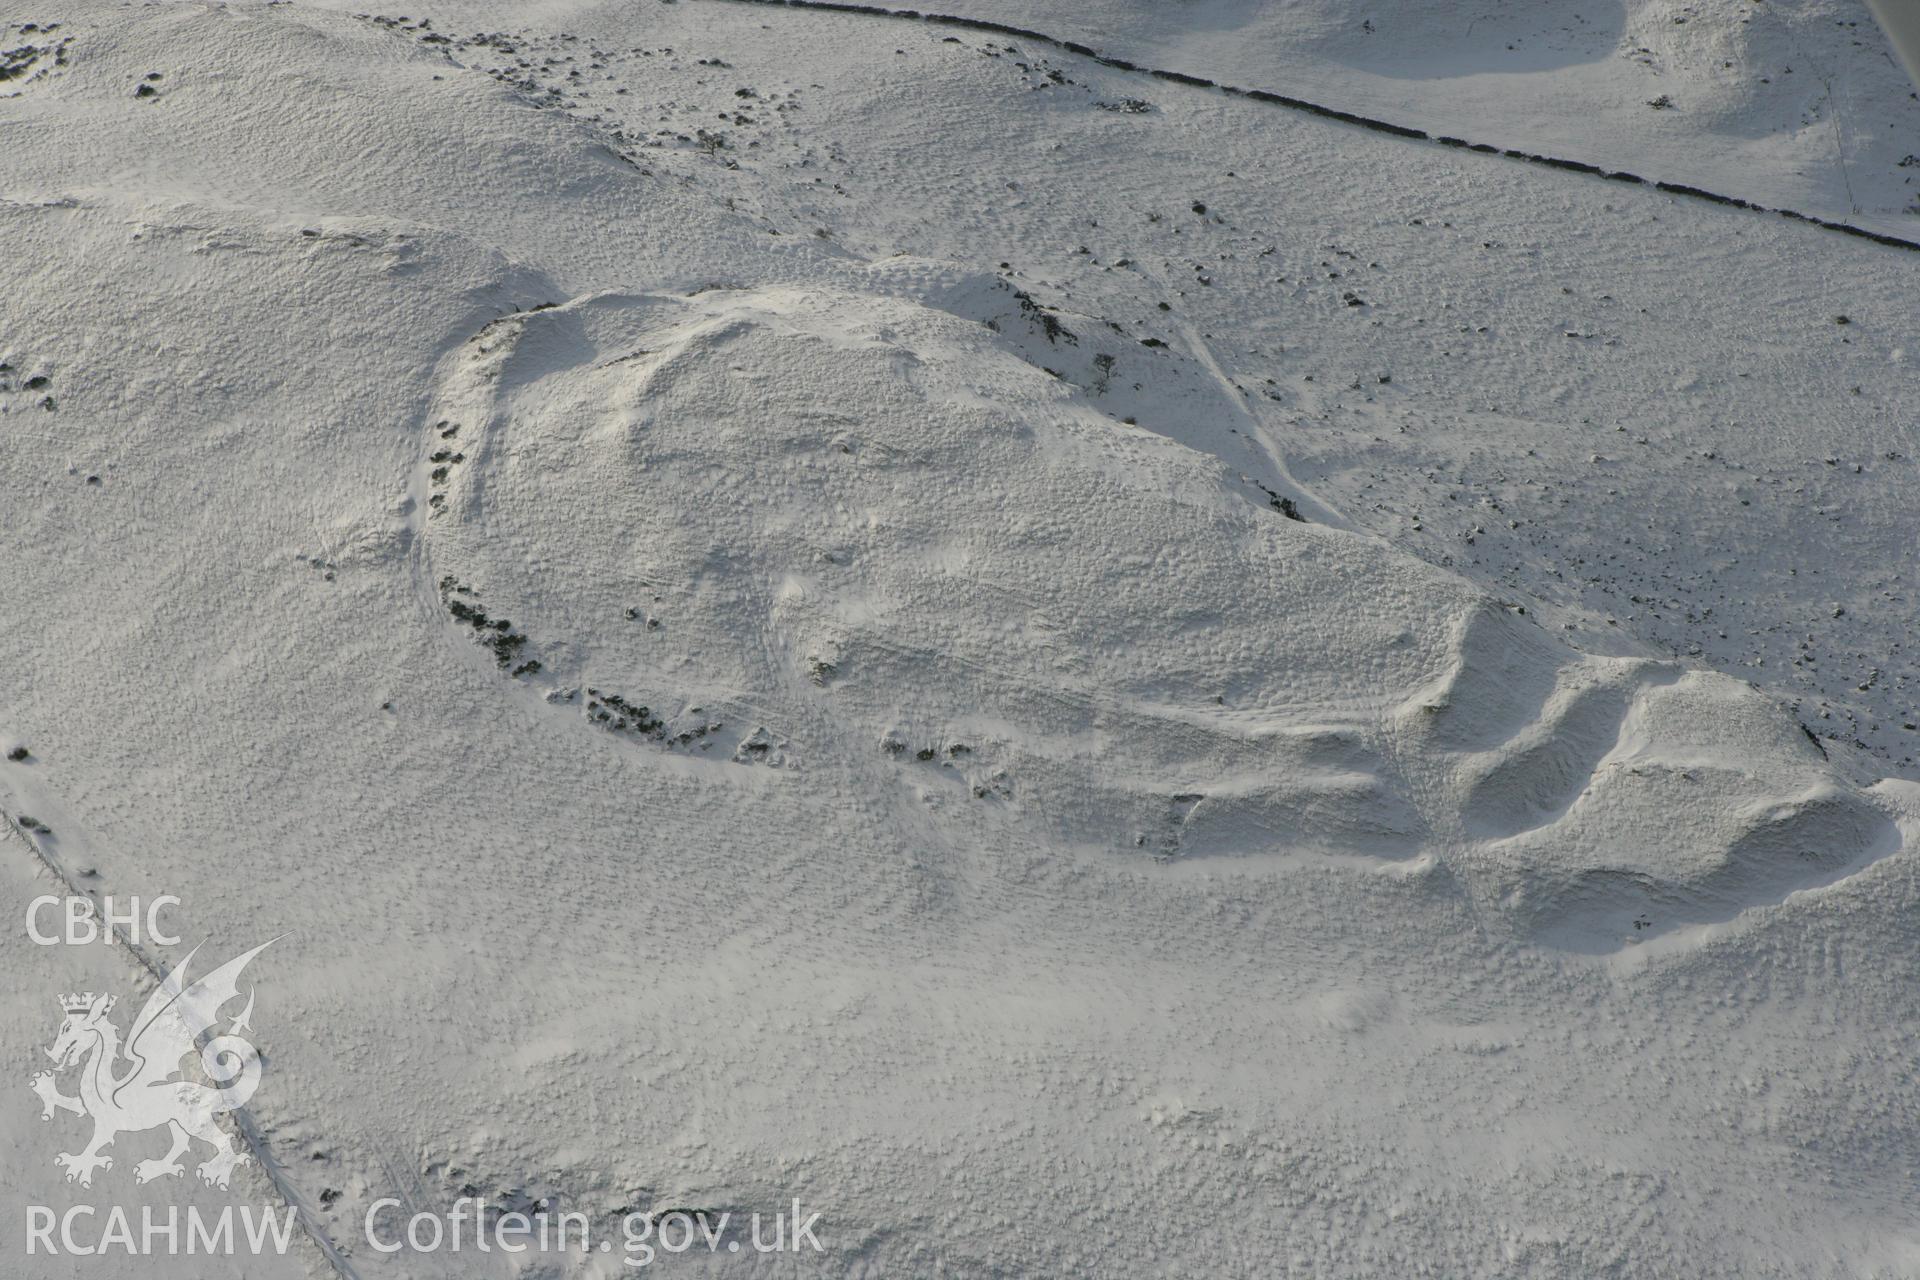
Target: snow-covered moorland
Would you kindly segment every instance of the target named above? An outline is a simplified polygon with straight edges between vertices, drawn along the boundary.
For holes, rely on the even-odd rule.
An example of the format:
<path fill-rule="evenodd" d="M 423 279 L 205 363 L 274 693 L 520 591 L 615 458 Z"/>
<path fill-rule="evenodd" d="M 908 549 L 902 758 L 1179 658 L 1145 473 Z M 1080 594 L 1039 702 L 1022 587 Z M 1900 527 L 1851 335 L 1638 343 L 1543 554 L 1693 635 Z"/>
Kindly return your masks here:
<path fill-rule="evenodd" d="M 38 1276 L 617 1276 L 648 1266 L 711 1276 L 1907 1276 L 1920 1274 L 1917 667 L 1915 250 L 1685 194 L 1368 129 L 975 26 L 724 0 L 329 5 L 76 2 L 0 21 L 0 771 L 5 1165 L 1 1273 Z M 1031 28 L 1121 59 L 1918 240 L 1919 105 L 1861 4 L 1349 5 L 1331 0 L 1025 5 L 954 0 L 945 13 Z M 185 1019 L 258 1046 L 259 1089 L 219 1113 L 243 1161 L 223 1180 L 146 1128 L 61 1040 L 132 1016 L 197 943 L 192 978 L 272 938 L 231 998 L 181 999 Z M 233 1209 L 294 1214 L 286 1245 L 206 1253 L 98 1244 L 110 1216 Z M 586 1247 L 413 1248 L 407 1221 L 578 1214 Z M 161 898 L 170 934 L 63 945 L 39 897 Z M 90 1159 L 87 1117 L 127 1126 Z"/>

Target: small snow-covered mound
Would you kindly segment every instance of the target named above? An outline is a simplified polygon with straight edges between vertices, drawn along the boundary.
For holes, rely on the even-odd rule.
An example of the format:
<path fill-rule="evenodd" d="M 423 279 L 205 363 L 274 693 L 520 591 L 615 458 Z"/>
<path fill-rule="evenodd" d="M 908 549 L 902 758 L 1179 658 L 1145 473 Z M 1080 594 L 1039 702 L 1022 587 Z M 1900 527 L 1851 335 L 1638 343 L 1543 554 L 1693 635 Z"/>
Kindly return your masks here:
<path fill-rule="evenodd" d="M 1745 910 L 1839 878 L 1901 847 L 1892 811 L 1840 780 L 1816 741 L 1750 685 L 1669 662 L 1588 657 L 1556 663 L 1544 636 L 1516 632 L 1502 619 L 1482 613 L 1456 632 L 1457 664 L 1442 683 L 1403 708 L 1413 739 L 1450 764 L 1460 800 L 1461 834 L 1472 842 L 1456 858 L 1483 893 L 1500 901 L 1528 931 L 1570 950 L 1605 951 L 1676 928 L 1725 921 Z"/>
<path fill-rule="evenodd" d="M 690 297 L 607 293 L 495 322 L 469 342 L 442 386 L 423 481 L 431 568 L 452 619 L 482 642 L 473 652 L 613 744 L 714 762 L 716 785 L 744 785 L 724 765 L 751 763 L 893 789 L 948 823 L 1004 822 L 1067 846 L 1144 851 L 1164 860 L 1235 854 L 1282 871 L 1303 854 L 1384 864 L 1434 854 L 1555 941 L 1589 950 L 1731 915 L 1841 874 L 1898 845 L 1889 820 L 1839 779 L 1791 721 L 1739 682 L 1646 660 L 1581 657 L 1455 577 L 1362 537 L 1288 518 L 1215 458 L 1110 415 L 1095 393 L 1036 365 L 1050 346 L 1045 313 L 995 284 L 960 280 L 910 296 L 798 287 L 707 291 Z M 1005 313 L 963 318 L 1004 293 Z"/>

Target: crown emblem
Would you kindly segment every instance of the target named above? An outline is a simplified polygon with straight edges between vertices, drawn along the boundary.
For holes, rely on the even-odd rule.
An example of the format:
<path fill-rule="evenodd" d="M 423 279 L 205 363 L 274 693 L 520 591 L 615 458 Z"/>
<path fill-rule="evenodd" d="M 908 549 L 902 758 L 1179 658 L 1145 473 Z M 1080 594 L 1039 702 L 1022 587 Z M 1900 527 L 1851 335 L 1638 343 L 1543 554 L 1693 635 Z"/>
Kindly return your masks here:
<path fill-rule="evenodd" d="M 69 1014 L 73 1013 L 86 1012 L 92 1005 L 95 999 L 95 993 L 89 991 L 83 994 L 69 994 L 61 997 L 60 1001 L 63 1011 Z"/>

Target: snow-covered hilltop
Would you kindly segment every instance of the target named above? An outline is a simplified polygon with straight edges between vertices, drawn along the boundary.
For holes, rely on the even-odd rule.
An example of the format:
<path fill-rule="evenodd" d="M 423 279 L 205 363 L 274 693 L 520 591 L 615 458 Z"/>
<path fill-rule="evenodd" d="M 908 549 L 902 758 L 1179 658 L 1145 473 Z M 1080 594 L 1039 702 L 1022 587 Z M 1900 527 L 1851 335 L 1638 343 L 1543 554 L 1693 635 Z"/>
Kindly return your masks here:
<path fill-rule="evenodd" d="M 250 969 L 264 1078 L 236 1122 L 256 1158 L 224 1189 L 132 1174 L 160 1137 L 127 1133 L 87 1187 L 54 1164 L 86 1131 L 28 1091 L 70 992 L 141 990 L 125 951 L 0 933 L 4 1042 L 17 1075 L 0 1196 L 16 1225 L 38 1206 L 296 1205 L 301 1229 L 284 1257 L 21 1257 L 29 1275 L 631 1275 L 621 1247 L 502 1256 L 382 1250 L 368 1214 L 568 1210 L 615 1243 L 625 1214 L 818 1212 L 822 1252 L 660 1254 L 681 1273 L 818 1275 L 1899 1276 L 1917 1272 L 1915 1018 L 1915 298 L 1920 255 L 1786 219 L 1365 130 L 977 30 L 893 17 L 687 0 L 669 4 L 435 4 L 400 17 L 292 4 L 81 4 L 7 20 L 0 108 L 0 461 L 1 871 L 16 920 L 36 895 L 175 896 L 181 946 L 145 945 L 167 967 L 203 938 L 221 960 L 285 933 Z M 1661 6 L 1366 12 L 1329 4 L 1005 7 L 969 0 L 951 12 L 1037 27 L 1123 57 L 1637 171 L 1911 237 L 1898 211 L 1835 207 L 1804 128 L 1765 126 L 1773 42 L 1822 29 L 1819 57 L 1882 48 L 1861 7 L 1728 16 Z M 1891 74 L 1828 68 L 1864 165 L 1920 116 Z M 1630 75 L 1688 87 L 1654 133 L 1624 127 Z"/>

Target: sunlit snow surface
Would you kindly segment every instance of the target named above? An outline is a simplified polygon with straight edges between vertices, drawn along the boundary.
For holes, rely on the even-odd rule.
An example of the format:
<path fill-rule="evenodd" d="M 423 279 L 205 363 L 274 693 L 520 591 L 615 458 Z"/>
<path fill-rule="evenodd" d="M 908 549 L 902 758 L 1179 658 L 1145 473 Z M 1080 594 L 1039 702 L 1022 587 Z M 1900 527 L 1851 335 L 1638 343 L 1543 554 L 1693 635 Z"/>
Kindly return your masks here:
<path fill-rule="evenodd" d="M 242 1169 L 230 1193 L 131 1172 L 163 1139 L 128 1133 L 90 1189 L 63 1183 L 53 1157 L 85 1139 L 75 1116 L 43 1124 L 29 1088 L 68 991 L 141 990 L 124 955 L 0 936 L 10 1070 L 3 1205 L 301 1203 L 339 1257 L 20 1260 L 29 1275 L 618 1275 L 621 1258 L 382 1256 L 361 1229 L 380 1197 L 440 1212 L 465 1194 L 581 1210 L 604 1230 L 629 1209 L 820 1210 L 825 1255 L 662 1259 L 671 1270 L 726 1275 L 1902 1276 L 1916 1271 L 1914 730 L 1915 254 L 1615 183 L 1389 138 L 986 35 L 897 20 L 686 0 L 672 5 L 410 6 L 405 24 L 291 5 L 82 5 L 8 22 L 23 70 L 0 91 L 0 666 L 16 675 L 0 705 L 0 811 L 35 816 L 50 863 L 102 895 L 179 895 L 179 932 L 227 957 L 289 930 L 253 967 L 265 1081 L 246 1110 L 280 1170 Z M 1787 159 L 1743 162 L 1737 194 L 1845 217 L 1791 169 L 1800 143 L 1730 89 L 1712 123 L 1665 111 L 1646 139 L 1614 126 L 1615 101 L 1550 116 L 1437 35 L 1414 125 L 1511 97 L 1566 153 L 1704 185 L 1730 175 L 1719 139 L 1738 117 Z M 1344 70 L 1326 23 L 1388 20 L 1320 5 L 1236 9 L 1237 45 L 1201 5 L 995 15 L 1193 73 L 1295 91 L 1262 67 L 1317 67 L 1316 95 L 1387 114 L 1378 67 Z M 1878 72 L 1847 82 L 1848 127 L 1910 137 L 1915 105 Z M 60 886 L 16 834 L 0 845 L 10 913 Z M 1495 6 L 1462 19 L 1528 39 L 1539 13 Z"/>

